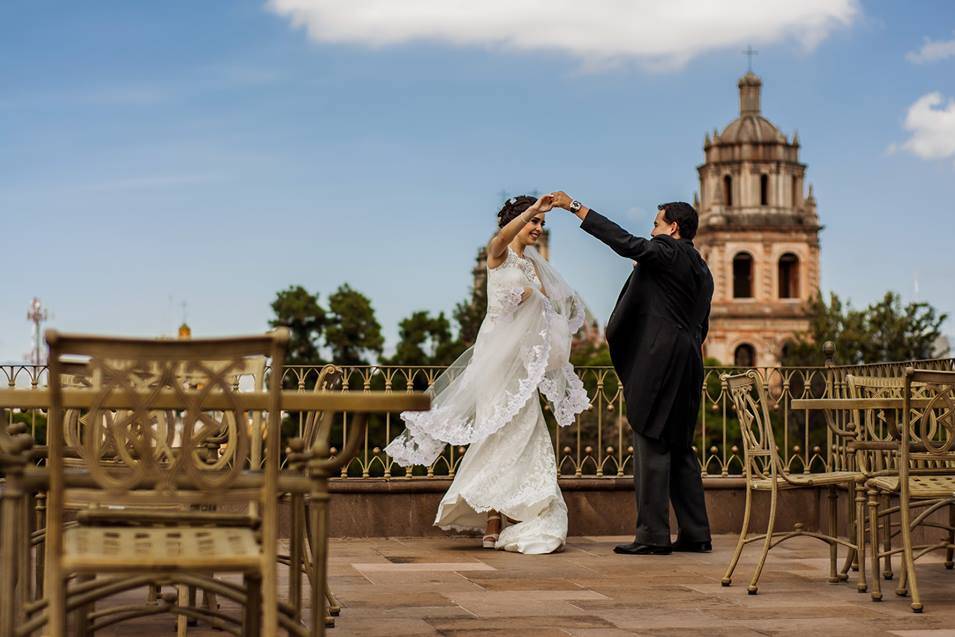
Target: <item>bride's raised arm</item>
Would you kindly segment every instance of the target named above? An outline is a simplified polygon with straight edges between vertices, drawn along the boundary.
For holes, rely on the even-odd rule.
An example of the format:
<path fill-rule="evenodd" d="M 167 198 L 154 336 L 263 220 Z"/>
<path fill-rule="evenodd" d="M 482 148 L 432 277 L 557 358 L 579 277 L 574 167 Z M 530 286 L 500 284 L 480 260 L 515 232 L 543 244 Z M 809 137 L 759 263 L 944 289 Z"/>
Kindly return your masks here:
<path fill-rule="evenodd" d="M 508 246 L 520 232 L 523 227 L 537 214 L 543 214 L 552 209 L 554 204 L 554 197 L 550 194 L 545 194 L 523 212 L 498 230 L 490 242 L 488 248 L 489 265 L 493 268 L 502 262 Z"/>

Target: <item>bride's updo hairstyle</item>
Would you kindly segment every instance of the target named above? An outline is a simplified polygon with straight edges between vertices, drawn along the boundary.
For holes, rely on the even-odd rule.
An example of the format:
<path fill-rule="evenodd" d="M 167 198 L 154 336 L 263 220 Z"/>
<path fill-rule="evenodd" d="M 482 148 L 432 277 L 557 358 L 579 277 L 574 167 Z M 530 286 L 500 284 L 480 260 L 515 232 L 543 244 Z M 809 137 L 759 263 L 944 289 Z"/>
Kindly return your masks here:
<path fill-rule="evenodd" d="M 531 205 L 535 203 L 536 198 L 526 195 L 514 197 L 508 199 L 497 214 L 498 222 L 498 227 L 502 228 L 515 218 L 527 210 Z"/>

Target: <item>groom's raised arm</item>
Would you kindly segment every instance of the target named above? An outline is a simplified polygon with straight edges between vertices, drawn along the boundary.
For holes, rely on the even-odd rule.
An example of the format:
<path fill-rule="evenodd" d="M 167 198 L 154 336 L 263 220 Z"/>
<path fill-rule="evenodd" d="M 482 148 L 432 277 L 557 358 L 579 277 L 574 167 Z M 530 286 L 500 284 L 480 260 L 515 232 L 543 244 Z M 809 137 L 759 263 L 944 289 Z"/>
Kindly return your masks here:
<path fill-rule="evenodd" d="M 604 243 L 622 257 L 629 258 L 642 263 L 661 262 L 666 262 L 670 261 L 675 251 L 676 247 L 672 238 L 668 236 L 660 236 L 649 239 L 632 235 L 614 222 L 590 208 L 580 224 L 582 229 Z"/>

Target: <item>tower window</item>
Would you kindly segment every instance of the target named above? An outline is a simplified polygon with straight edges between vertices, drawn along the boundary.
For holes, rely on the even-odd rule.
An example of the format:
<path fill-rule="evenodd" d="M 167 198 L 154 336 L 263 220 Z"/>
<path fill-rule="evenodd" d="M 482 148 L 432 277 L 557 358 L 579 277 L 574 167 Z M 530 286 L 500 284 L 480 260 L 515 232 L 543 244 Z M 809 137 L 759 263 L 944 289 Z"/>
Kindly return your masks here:
<path fill-rule="evenodd" d="M 760 177 L 760 206 L 769 206 L 769 180 L 768 175 L 762 174 Z"/>
<path fill-rule="evenodd" d="M 780 349 L 780 354 L 779 358 L 781 363 L 786 364 L 794 346 L 794 344 L 792 340 L 787 339 L 783 344 Z"/>
<path fill-rule="evenodd" d="M 779 298 L 786 299 L 790 299 L 799 298 L 800 294 L 799 285 L 799 259 L 795 254 L 787 253 L 780 257 L 778 264 L 778 278 Z"/>
<path fill-rule="evenodd" d="M 729 175 L 725 175 L 723 179 L 723 199 L 726 206 L 733 206 L 732 183 L 732 177 Z"/>
<path fill-rule="evenodd" d="M 747 343 L 743 343 L 736 348 L 734 354 L 734 365 L 738 367 L 745 367 L 747 368 L 755 366 L 756 360 L 756 352 L 754 347 Z"/>
<path fill-rule="evenodd" d="M 791 180 L 791 205 L 794 207 L 798 206 L 799 203 L 798 198 L 798 184 L 797 177 L 793 176 Z"/>
<path fill-rule="evenodd" d="M 733 260 L 733 298 L 753 298 L 753 257 L 747 253 L 743 252 L 736 255 Z"/>

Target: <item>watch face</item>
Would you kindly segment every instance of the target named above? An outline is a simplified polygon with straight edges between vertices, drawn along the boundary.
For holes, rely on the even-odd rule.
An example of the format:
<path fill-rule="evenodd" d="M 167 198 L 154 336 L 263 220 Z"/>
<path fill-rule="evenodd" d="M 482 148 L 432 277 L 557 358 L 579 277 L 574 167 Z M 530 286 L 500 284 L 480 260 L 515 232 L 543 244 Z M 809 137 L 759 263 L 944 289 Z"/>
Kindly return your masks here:
<path fill-rule="evenodd" d="M 575 212 L 580 210 L 582 204 L 578 201 L 574 200 L 570 205 L 571 210 Z"/>

